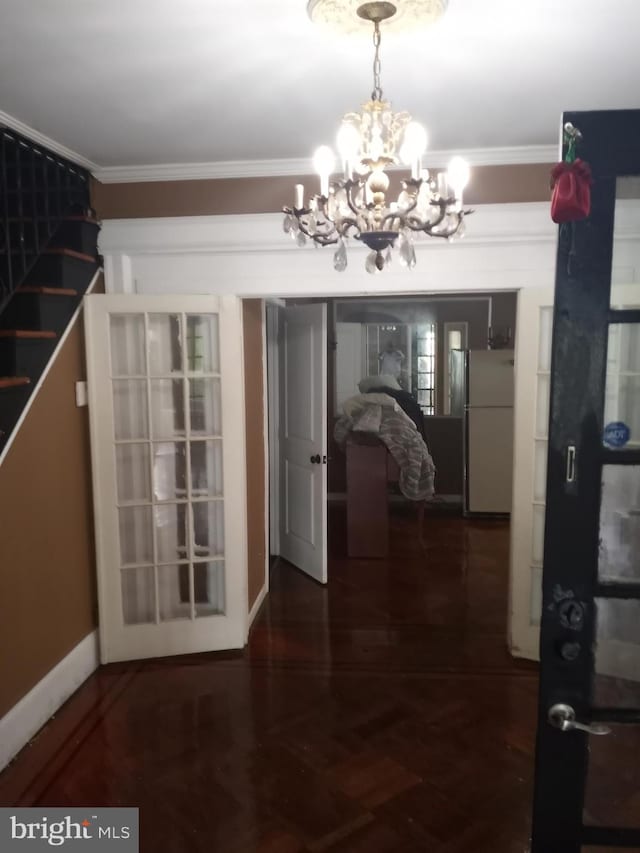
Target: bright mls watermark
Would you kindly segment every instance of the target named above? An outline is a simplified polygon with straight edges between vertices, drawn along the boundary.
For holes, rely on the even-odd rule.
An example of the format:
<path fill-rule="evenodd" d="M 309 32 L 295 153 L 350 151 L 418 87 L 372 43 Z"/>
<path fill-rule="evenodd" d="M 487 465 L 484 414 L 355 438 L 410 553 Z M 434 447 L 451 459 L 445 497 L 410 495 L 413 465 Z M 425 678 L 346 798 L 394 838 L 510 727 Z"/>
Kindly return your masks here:
<path fill-rule="evenodd" d="M 49 851 L 53 848 L 80 852 L 97 850 L 106 853 L 139 853 L 138 808 L 0 808 L 0 853 Z"/>

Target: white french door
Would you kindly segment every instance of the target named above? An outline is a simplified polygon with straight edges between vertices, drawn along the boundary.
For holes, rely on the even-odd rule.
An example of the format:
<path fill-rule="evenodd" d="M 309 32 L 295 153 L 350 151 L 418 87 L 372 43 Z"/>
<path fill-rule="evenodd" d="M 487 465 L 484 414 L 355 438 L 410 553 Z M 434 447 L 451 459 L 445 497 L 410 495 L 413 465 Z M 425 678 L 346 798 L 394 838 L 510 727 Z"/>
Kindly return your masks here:
<path fill-rule="evenodd" d="M 243 647 L 246 640 L 247 620 L 246 516 L 241 304 L 235 297 L 90 295 L 85 301 L 85 315 L 96 533 L 101 660 L 107 662 Z"/>
<path fill-rule="evenodd" d="M 514 463 L 511 523 L 511 549 L 509 615 L 510 651 L 517 657 L 539 660 L 540 623 L 542 606 L 542 574 L 545 516 L 552 330 L 554 294 L 551 286 L 521 290 L 518 295 L 517 328 L 515 360 L 514 433 Z"/>

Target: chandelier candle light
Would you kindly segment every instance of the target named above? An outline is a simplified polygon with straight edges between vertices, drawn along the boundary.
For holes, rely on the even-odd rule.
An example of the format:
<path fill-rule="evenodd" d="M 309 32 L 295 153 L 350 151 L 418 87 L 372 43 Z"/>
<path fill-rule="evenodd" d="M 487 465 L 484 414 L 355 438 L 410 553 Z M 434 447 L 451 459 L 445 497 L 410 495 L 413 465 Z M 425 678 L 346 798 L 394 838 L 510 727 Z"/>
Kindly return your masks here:
<path fill-rule="evenodd" d="M 374 61 L 373 66 L 374 86 L 370 100 L 362 105 L 361 112 L 347 113 L 343 118 L 336 140 L 343 168 L 343 179 L 329 181 L 336 166 L 333 151 L 327 146 L 318 147 L 313 160 L 314 167 L 320 178 L 320 190 L 305 207 L 303 184 L 296 184 L 293 207 L 284 207 L 284 231 L 292 236 L 298 245 L 304 246 L 308 239 L 322 246 L 335 245 L 334 268 L 343 272 L 347 266 L 347 239 L 352 236 L 370 248 L 365 265 L 368 272 L 377 273 L 391 262 L 391 248 L 398 250 L 400 264 L 412 269 L 417 262 L 412 238 L 417 234 L 450 239 L 464 235 L 464 215 L 472 212 L 463 210 L 463 191 L 469 179 L 469 167 L 461 157 L 453 157 L 447 171 L 433 176 L 421 165 L 427 145 L 427 132 L 405 112 L 393 113 L 390 102 L 384 100 L 380 80 L 380 23 L 394 16 L 397 8 L 390 2 L 367 2 L 357 8 L 357 16 L 373 24 Z M 386 195 L 390 182 L 386 169 L 401 163 L 410 168 L 411 177 L 402 181 L 402 189 L 396 201 L 388 202 Z"/>

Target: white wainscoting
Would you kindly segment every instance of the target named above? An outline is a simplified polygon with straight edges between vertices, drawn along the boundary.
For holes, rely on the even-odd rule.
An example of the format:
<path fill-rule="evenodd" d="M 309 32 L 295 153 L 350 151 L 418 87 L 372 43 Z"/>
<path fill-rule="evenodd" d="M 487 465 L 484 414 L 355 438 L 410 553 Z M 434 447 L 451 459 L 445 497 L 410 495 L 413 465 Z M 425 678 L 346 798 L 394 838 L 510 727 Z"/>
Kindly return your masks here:
<path fill-rule="evenodd" d="M 369 275 L 363 267 L 367 249 L 351 240 L 348 269 L 342 274 L 332 270 L 332 248 L 297 247 L 282 230 L 280 214 L 110 220 L 104 222 L 99 243 L 104 259 L 107 292 L 142 293 L 226 293 L 253 297 L 393 295 L 408 293 L 444 293 L 454 291 L 511 290 L 554 283 L 557 231 L 546 203 L 482 205 L 468 218 L 466 238 L 450 243 L 430 237 L 416 242 L 417 266 L 411 272 L 395 263 L 381 274 Z"/>

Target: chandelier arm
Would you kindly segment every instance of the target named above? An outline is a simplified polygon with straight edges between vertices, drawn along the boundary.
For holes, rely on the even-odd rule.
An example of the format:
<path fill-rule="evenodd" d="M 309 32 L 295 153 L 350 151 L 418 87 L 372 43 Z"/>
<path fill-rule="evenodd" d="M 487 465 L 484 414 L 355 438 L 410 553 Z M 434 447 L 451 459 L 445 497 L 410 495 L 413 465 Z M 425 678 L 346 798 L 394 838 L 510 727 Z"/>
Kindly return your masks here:
<path fill-rule="evenodd" d="M 345 193 L 348 205 L 355 217 L 357 223 L 364 222 L 365 226 L 364 229 L 361 224 L 356 224 L 357 229 L 361 232 L 366 230 L 366 221 L 362 215 L 361 211 L 357 207 L 353 198 L 353 192 L 356 188 L 361 186 L 361 182 L 347 181 L 344 185 Z"/>
<path fill-rule="evenodd" d="M 431 233 L 429 229 L 431 229 L 442 223 L 446 215 L 446 210 L 448 202 L 445 200 L 441 199 L 436 201 L 430 201 L 431 205 L 439 207 L 439 214 L 436 219 L 427 223 L 423 222 L 418 216 L 406 216 L 406 224 L 411 230 L 418 231 L 425 231 L 425 233 Z"/>
<path fill-rule="evenodd" d="M 348 233 L 350 229 L 354 228 L 358 236 L 362 231 L 360 226 L 356 220 L 349 218 L 344 218 L 341 222 L 339 229 L 337 229 L 341 236 L 350 236 Z"/>
<path fill-rule="evenodd" d="M 326 246 L 338 243 L 339 239 L 339 236 L 331 236 L 339 233 L 335 231 L 327 233 L 323 233 L 317 232 L 311 233 L 301 227 L 300 230 L 307 236 L 316 243 L 322 246 Z"/>
<path fill-rule="evenodd" d="M 292 213 L 295 217 L 297 221 L 299 230 L 307 237 L 322 246 L 334 244 L 338 242 L 338 236 L 333 236 L 338 233 L 333 222 L 327 219 L 320 223 L 320 227 L 325 226 L 330 223 L 330 230 L 324 231 L 311 231 L 307 222 L 302 219 L 301 215 L 309 214 L 312 212 L 308 209 L 297 211 L 293 209 Z M 285 212 L 289 212 L 289 209 L 285 208 Z"/>
<path fill-rule="evenodd" d="M 407 220 L 406 224 L 409 229 L 416 232 L 420 231 L 432 237 L 448 238 L 454 235 L 460 227 L 465 215 L 465 211 L 460 211 L 455 214 L 456 219 L 455 226 L 452 226 L 443 231 L 435 232 L 433 229 L 437 227 L 444 219 L 444 214 L 441 215 L 439 219 L 433 222 L 424 223 L 416 217 L 412 217 Z"/>
<path fill-rule="evenodd" d="M 394 221 L 399 219 L 402 224 L 402 217 L 396 212 L 387 214 L 382 220 L 381 225 L 381 230 L 389 230 L 398 231 L 399 228 L 394 227 Z"/>

